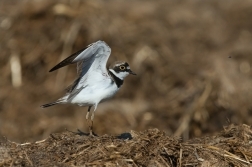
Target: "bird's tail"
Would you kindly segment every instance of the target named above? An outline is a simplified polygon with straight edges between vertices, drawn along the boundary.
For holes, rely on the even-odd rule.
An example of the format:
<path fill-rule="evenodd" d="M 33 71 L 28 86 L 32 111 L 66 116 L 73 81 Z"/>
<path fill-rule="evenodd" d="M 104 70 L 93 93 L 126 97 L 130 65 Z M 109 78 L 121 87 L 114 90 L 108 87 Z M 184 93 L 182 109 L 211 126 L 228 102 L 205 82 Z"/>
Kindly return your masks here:
<path fill-rule="evenodd" d="M 62 103 L 66 103 L 67 101 L 68 95 L 67 95 L 63 97 L 54 102 L 49 103 L 39 106 L 43 108 L 44 108 L 52 106 L 58 104 Z"/>
<path fill-rule="evenodd" d="M 52 106 L 57 104 L 61 102 L 57 101 L 56 101 L 54 102 L 45 104 L 40 106 L 40 107 L 44 108 Z"/>

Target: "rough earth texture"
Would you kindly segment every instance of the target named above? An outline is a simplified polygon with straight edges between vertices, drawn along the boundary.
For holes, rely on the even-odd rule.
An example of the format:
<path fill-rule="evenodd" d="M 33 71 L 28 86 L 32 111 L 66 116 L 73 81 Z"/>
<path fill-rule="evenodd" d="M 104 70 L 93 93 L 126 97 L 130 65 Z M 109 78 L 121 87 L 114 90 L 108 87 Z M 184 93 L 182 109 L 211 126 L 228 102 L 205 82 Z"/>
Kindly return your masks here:
<path fill-rule="evenodd" d="M 7 140 L 1 143 L 0 148 L 0 166 L 76 166 L 161 166 L 173 167 L 188 166 L 214 167 L 227 166 L 249 166 L 252 162 L 252 131 L 251 127 L 244 125 L 237 126 L 231 125 L 224 128 L 224 130 L 216 136 L 199 138 L 190 140 L 183 142 L 178 138 L 170 137 L 157 129 L 151 129 L 140 132 L 133 131 L 117 136 L 104 135 L 99 137 L 82 136 L 76 135 L 71 132 L 67 132 L 56 134 L 51 134 L 49 138 L 33 143 L 18 144 Z"/>

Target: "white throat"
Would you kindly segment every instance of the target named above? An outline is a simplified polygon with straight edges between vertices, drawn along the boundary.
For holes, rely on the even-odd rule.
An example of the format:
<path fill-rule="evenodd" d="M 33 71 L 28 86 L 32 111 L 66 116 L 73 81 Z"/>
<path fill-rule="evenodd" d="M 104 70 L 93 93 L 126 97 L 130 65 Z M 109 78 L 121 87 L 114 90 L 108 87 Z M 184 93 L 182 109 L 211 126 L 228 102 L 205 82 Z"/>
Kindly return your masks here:
<path fill-rule="evenodd" d="M 114 69 L 109 69 L 110 73 L 111 72 L 117 77 L 122 80 L 125 80 L 123 79 L 129 75 L 129 72 L 123 71 L 125 72 L 118 72 L 118 73 L 113 70 Z"/>

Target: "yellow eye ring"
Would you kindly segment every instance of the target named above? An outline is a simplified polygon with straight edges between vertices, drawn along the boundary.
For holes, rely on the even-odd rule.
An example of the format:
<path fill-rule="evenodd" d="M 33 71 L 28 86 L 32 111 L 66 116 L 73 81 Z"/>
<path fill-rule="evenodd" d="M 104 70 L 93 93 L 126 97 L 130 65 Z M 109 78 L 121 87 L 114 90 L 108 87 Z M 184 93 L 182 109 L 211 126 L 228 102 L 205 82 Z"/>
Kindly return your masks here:
<path fill-rule="evenodd" d="M 125 70 L 125 66 L 120 66 L 120 70 Z"/>

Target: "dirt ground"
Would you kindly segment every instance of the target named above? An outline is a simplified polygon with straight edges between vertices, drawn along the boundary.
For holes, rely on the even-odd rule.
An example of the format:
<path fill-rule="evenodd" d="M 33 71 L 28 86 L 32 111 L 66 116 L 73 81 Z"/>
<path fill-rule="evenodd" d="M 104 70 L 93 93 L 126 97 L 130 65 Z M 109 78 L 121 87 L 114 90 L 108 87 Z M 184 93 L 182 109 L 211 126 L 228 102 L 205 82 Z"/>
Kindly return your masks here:
<path fill-rule="evenodd" d="M 223 132 L 216 136 L 193 139 L 186 142 L 181 142 L 181 139 L 167 136 L 162 132 L 157 129 L 151 129 L 140 132 L 132 131 L 129 133 L 125 133 L 118 136 L 105 135 L 98 137 L 91 137 L 75 135 L 71 132 L 67 132 L 56 134 L 52 134 L 46 140 L 38 141 L 34 143 L 27 143 L 19 144 L 5 140 L 0 146 L 0 166 L 84 166 L 159 166 L 175 167 L 184 166 L 219 167 L 230 166 L 249 166 L 252 161 L 252 148 L 251 144 L 252 136 L 252 131 L 251 127 L 244 125 L 238 126 L 230 125 L 229 127 L 225 127 Z"/>
<path fill-rule="evenodd" d="M 6 155 L 6 159 L 0 161 L 0 165 L 35 166 L 43 165 L 50 162 L 38 161 L 52 155 L 50 160 L 57 166 L 79 166 L 90 163 L 96 165 L 100 164 L 126 166 L 152 166 L 189 166 L 194 166 L 214 164 L 218 166 L 248 166 L 251 161 L 251 135 L 249 126 L 252 122 L 252 75 L 251 71 L 252 53 L 252 2 L 248 0 L 241 2 L 232 0 L 228 2 L 215 0 L 211 1 L 117 1 L 112 0 L 100 1 L 56 0 L 57 1 L 41 0 L 36 1 L 28 0 L 0 1 L 0 110 L 0 137 L 1 145 L 0 154 Z M 108 66 L 118 60 L 125 60 L 130 64 L 131 68 L 138 75 L 127 77 L 122 88 L 114 98 L 99 105 L 95 114 L 94 125 L 94 131 L 101 137 L 95 138 L 81 137 L 73 135 L 65 130 L 76 131 L 77 128 L 87 132 L 88 128 L 85 119 L 87 108 L 71 105 L 58 105 L 45 109 L 40 108 L 41 105 L 55 100 L 63 95 L 66 87 L 76 78 L 76 66 L 72 65 L 51 73 L 47 72 L 63 58 L 98 40 L 102 40 L 108 43 L 112 50 L 111 56 L 108 62 Z M 130 134 L 135 137 L 130 140 L 117 139 L 117 135 L 123 133 Z M 102 145 L 101 150 L 92 150 L 94 145 Z M 231 129 L 235 129 L 235 134 L 230 134 Z M 222 138 L 225 144 L 219 147 Z M 92 151 L 98 154 L 93 155 Z"/>

